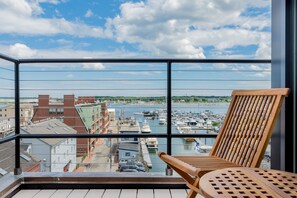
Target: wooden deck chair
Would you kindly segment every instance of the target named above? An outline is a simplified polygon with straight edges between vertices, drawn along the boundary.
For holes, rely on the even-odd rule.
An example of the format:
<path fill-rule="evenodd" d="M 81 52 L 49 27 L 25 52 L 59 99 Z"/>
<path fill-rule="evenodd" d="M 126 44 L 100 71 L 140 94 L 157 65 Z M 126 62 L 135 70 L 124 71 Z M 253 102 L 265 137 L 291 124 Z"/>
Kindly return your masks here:
<path fill-rule="evenodd" d="M 169 165 L 174 170 L 183 177 L 183 179 L 187 182 L 187 186 L 191 189 L 188 195 L 188 198 L 194 198 L 199 192 L 199 180 L 201 176 L 208 172 L 219 169 L 231 167 L 259 167 L 270 139 L 274 125 L 281 108 L 282 102 L 285 96 L 288 96 L 289 89 L 285 88 L 276 88 L 278 89 L 260 90 L 236 90 L 232 92 L 232 99 L 224 121 L 209 156 L 170 156 L 163 152 L 159 152 L 159 157 Z"/>

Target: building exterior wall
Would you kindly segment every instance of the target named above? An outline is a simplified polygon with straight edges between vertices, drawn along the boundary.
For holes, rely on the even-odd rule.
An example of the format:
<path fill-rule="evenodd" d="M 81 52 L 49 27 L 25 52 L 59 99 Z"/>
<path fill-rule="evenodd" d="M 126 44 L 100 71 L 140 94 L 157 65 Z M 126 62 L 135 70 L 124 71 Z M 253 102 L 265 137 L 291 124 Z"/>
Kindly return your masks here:
<path fill-rule="evenodd" d="M 76 140 L 73 138 L 69 138 L 67 139 L 63 139 L 65 140 L 58 145 L 55 145 L 51 147 L 51 172 L 73 172 L 76 167 Z M 67 170 L 66 168 L 67 166 Z"/>
<path fill-rule="evenodd" d="M 93 96 L 79 96 L 76 104 L 88 104 L 89 103 L 94 104 L 95 102 L 95 97 Z"/>
<path fill-rule="evenodd" d="M 69 138 L 67 139 L 63 139 L 63 141 L 56 145 L 50 145 L 46 143 L 39 139 L 23 139 L 21 143 L 22 144 L 30 144 L 31 146 L 30 154 L 31 154 L 41 160 L 40 171 L 43 172 L 64 172 L 65 170 L 64 168 L 69 162 L 68 171 L 71 172 L 76 168 L 76 140 L 73 138 Z M 37 168 L 38 167 L 33 167 L 33 169 Z M 22 131 L 22 133 L 27 133 L 23 131 Z M 70 161 L 71 159 L 71 163 L 69 163 Z"/>
<path fill-rule="evenodd" d="M 106 133 L 108 131 L 109 123 L 109 116 L 107 103 L 102 103 L 101 106 L 101 118 L 102 128 L 101 133 Z"/>
<path fill-rule="evenodd" d="M 2 138 L 8 135 L 8 134 L 13 132 L 15 127 L 15 119 L 13 118 L 0 118 L 0 138 Z"/>
<path fill-rule="evenodd" d="M 76 130 L 78 134 L 84 134 L 89 133 L 76 110 L 75 105 L 75 99 L 74 95 L 64 95 L 64 99 L 63 104 L 51 104 L 49 103 L 50 99 L 49 95 L 39 95 L 38 100 L 38 104 L 39 105 L 34 108 L 34 113 L 33 122 L 49 118 L 56 118 L 68 125 L 70 127 Z M 81 156 L 84 155 L 89 155 L 90 151 L 90 144 L 88 139 L 84 138 L 79 138 L 81 139 L 77 139 L 77 155 Z"/>
<path fill-rule="evenodd" d="M 31 120 L 33 116 L 33 106 L 31 105 L 25 104 L 27 105 L 21 104 L 20 109 L 20 125 L 23 126 L 27 126 L 29 121 L 31 121 Z M 0 108 L 0 119 L 2 118 L 6 118 L 6 119 L 10 118 L 13 119 L 15 118 L 15 109 L 13 105 L 9 105 Z"/>
<path fill-rule="evenodd" d="M 108 129 L 109 123 L 109 118 L 107 105 L 106 103 L 98 104 L 95 103 L 95 96 L 79 96 L 76 103 L 74 95 L 64 95 L 64 99 L 63 103 L 51 104 L 49 95 L 39 95 L 38 100 L 38 106 L 34 106 L 34 115 L 32 120 L 33 122 L 50 118 L 56 118 L 63 122 L 74 129 L 80 134 L 94 133 L 106 133 Z M 77 141 L 77 155 L 82 156 L 89 156 L 91 149 L 95 146 L 96 138 L 86 139 L 88 138 L 78 138 Z M 80 106 L 80 108 L 91 108 L 92 112 L 90 116 L 91 122 L 92 122 L 91 126 L 87 126 L 82 119 L 84 119 L 77 111 L 76 105 Z"/>
<path fill-rule="evenodd" d="M 21 144 L 31 144 L 31 150 L 30 154 L 31 154 L 41 160 L 40 171 L 43 172 L 51 172 L 51 149 L 49 145 L 39 139 L 34 138 L 30 139 L 22 139 Z M 21 131 L 21 133 L 26 133 L 23 131 Z"/>

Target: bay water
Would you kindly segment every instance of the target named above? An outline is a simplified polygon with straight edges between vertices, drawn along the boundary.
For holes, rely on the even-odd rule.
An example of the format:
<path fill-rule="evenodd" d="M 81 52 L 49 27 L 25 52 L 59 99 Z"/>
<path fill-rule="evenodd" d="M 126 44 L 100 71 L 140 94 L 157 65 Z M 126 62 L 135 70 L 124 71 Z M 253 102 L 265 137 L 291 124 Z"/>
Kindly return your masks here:
<path fill-rule="evenodd" d="M 109 108 L 115 109 L 116 119 L 120 116 L 125 117 L 134 117 L 140 124 L 140 128 L 142 125 L 142 123 L 145 118 L 140 113 L 144 112 L 153 111 L 158 111 L 166 109 L 166 104 L 153 104 L 149 103 L 137 104 L 120 104 L 110 103 Z M 229 104 L 225 103 L 202 103 L 197 104 L 189 103 L 172 103 L 172 111 L 199 113 L 207 110 L 211 111 L 215 114 L 225 115 L 227 111 Z M 195 149 L 196 142 L 186 142 L 184 138 L 172 138 L 172 155 L 200 155 Z M 164 172 L 166 167 L 165 163 L 161 160 L 159 158 L 157 154 L 158 151 L 162 151 L 167 152 L 167 142 L 166 138 L 158 138 L 159 147 L 157 152 L 150 152 L 150 157 L 153 165 L 149 172 Z M 152 131 L 151 134 L 166 134 L 168 125 L 160 125 L 159 121 L 156 117 L 155 119 L 147 119 L 148 122 Z M 211 138 L 200 138 L 198 139 L 207 145 L 212 145 L 215 139 Z M 172 126 L 172 133 L 179 133 L 175 126 Z"/>

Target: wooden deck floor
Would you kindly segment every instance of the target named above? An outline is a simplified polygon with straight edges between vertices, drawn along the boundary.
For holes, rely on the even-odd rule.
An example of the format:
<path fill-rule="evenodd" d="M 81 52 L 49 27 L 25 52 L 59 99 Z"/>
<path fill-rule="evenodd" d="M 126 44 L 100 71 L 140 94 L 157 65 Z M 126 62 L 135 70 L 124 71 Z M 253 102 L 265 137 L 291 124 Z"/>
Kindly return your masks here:
<path fill-rule="evenodd" d="M 91 190 L 85 189 L 66 189 L 64 190 L 61 189 L 57 190 L 22 190 L 12 197 L 15 198 L 70 198 L 182 198 L 187 196 L 188 190 L 184 189 L 89 189 Z M 201 197 L 200 195 L 196 197 Z"/>

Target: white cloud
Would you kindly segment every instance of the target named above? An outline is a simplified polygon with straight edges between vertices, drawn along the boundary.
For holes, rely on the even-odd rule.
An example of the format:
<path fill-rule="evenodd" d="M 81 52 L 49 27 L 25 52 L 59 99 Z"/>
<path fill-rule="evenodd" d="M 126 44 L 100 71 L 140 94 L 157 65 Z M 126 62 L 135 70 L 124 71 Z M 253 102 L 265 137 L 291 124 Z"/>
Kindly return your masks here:
<path fill-rule="evenodd" d="M 270 59 L 271 57 L 271 47 L 270 42 L 260 42 L 258 46 L 258 48 L 256 52 L 256 58 L 263 58 Z"/>
<path fill-rule="evenodd" d="M 0 0 L 0 18 L 1 18 L 6 20 L 0 20 L 0 33 L 11 33 L 25 35 L 46 35 L 61 34 L 65 34 L 82 37 L 98 37 L 105 38 L 105 33 L 101 27 L 95 27 L 87 25 L 81 22 L 74 21 L 69 21 L 63 18 L 44 18 L 39 15 L 44 12 L 43 11 L 40 5 L 40 1 L 36 1 L 14 0 L 15 1 Z M 61 1 L 41 1 L 56 4 Z"/>
<path fill-rule="evenodd" d="M 247 6 L 256 7 L 265 7 L 269 6 L 271 2 L 266 0 L 250 0 L 246 1 L 230 0 L 201 0 L 197 1 L 179 0 L 147 0 L 147 1 L 123 3 L 120 8 L 120 14 L 114 18 L 107 21 L 109 28 L 113 30 L 115 39 L 120 42 L 125 42 L 138 44 L 139 49 L 150 52 L 154 55 L 159 56 L 167 56 L 197 58 L 205 58 L 204 47 L 213 46 L 216 50 L 221 51 L 238 46 L 257 45 L 265 38 L 263 43 L 269 46 L 268 42 L 270 41 L 270 33 L 264 32 L 263 29 L 270 26 L 270 19 L 262 15 L 260 16 L 249 17 L 240 15 L 246 10 Z"/>
<path fill-rule="evenodd" d="M 36 56 L 37 51 L 30 48 L 24 44 L 18 43 L 15 44 L 10 46 L 9 47 L 9 52 L 12 56 L 20 58 L 29 58 L 34 56 L 35 54 Z"/>
<path fill-rule="evenodd" d="M 92 10 L 88 9 L 84 16 L 87 18 L 94 16 L 93 15 L 93 14 Z"/>

